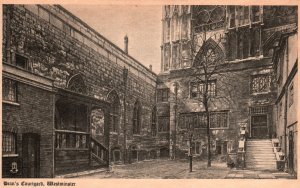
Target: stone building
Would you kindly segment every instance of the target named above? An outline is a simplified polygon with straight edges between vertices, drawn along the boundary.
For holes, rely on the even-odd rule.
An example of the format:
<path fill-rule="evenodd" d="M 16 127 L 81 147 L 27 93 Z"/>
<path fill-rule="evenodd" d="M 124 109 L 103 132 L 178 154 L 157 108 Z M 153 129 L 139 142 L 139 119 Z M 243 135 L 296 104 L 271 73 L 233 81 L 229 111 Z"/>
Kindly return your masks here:
<path fill-rule="evenodd" d="M 276 112 L 277 124 L 276 129 L 277 137 L 279 140 L 279 144 L 281 147 L 282 151 L 286 157 L 287 163 L 286 167 L 289 172 L 296 174 L 297 172 L 297 134 L 298 130 L 297 125 L 297 107 L 298 103 L 297 99 L 298 93 L 298 78 L 297 74 L 298 64 L 298 47 L 297 28 L 295 27 L 278 34 L 274 37 L 272 41 L 274 50 L 276 54 L 273 58 L 274 67 L 276 82 L 278 83 L 276 105 Z"/>
<path fill-rule="evenodd" d="M 273 69 L 273 59 L 277 52 L 274 48 L 274 36 L 283 33 L 292 28 L 297 28 L 297 7 L 292 6 L 203 6 L 167 5 L 163 7 L 162 23 L 163 33 L 161 48 L 161 71 L 158 76 L 157 91 L 157 104 L 158 144 L 169 152 L 170 157 L 175 158 L 186 157 L 190 147 L 193 156 L 201 156 L 207 154 L 206 119 L 205 109 L 199 95 L 204 88 L 204 84 L 201 80 L 206 74 L 203 69 L 198 68 L 201 62 L 205 60 L 204 52 L 210 52 L 213 58 L 222 57 L 223 67 L 207 81 L 208 93 L 211 97 L 209 104 L 211 141 L 210 145 L 212 153 L 216 156 L 221 156 L 238 150 L 238 141 L 240 137 L 240 129 L 245 126 L 247 138 L 254 139 L 269 139 L 279 136 L 278 128 L 283 125 L 277 124 L 276 109 L 278 91 Z M 290 125 L 296 120 L 291 120 Z M 191 137 L 192 143 L 188 142 Z M 293 58 L 298 57 L 294 54 Z"/>
<path fill-rule="evenodd" d="M 58 175 L 81 170 L 105 166 L 109 164 L 123 162 L 127 163 L 156 157 L 155 139 L 151 135 L 151 115 L 155 105 L 156 74 L 136 60 L 128 54 L 128 37 L 124 38 L 126 47 L 124 51 L 112 43 L 81 20 L 59 5 L 3 5 L 3 64 L 3 75 L 2 79 L 3 93 L 2 112 L 3 116 L 2 129 L 2 158 L 3 166 L 2 171 L 3 177 L 54 177 Z"/>

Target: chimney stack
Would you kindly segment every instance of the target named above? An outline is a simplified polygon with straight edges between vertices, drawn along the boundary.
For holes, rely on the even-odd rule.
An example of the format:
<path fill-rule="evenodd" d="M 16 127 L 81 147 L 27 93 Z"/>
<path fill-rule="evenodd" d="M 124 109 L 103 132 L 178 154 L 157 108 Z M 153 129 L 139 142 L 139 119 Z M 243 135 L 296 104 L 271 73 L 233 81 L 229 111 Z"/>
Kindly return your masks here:
<path fill-rule="evenodd" d="M 149 68 L 152 72 L 152 65 L 149 65 Z"/>
<path fill-rule="evenodd" d="M 128 38 L 127 33 L 124 38 L 124 43 L 125 49 L 124 50 L 127 55 L 128 53 Z"/>

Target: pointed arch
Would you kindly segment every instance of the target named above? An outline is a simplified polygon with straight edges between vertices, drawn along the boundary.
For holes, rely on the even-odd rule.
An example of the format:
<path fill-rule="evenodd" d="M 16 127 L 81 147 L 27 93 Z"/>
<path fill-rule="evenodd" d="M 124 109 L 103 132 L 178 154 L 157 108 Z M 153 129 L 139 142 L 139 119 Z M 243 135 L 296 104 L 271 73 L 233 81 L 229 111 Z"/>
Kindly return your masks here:
<path fill-rule="evenodd" d="M 113 91 L 110 91 L 107 97 L 107 98 L 111 105 L 110 112 L 110 130 L 113 132 L 118 132 L 119 130 L 120 118 L 120 99 L 116 91 L 115 90 L 111 90 Z"/>
<path fill-rule="evenodd" d="M 195 67 L 200 66 L 203 62 L 207 62 L 206 63 L 210 61 L 212 62 L 219 61 L 223 61 L 225 60 L 225 56 L 224 52 L 218 43 L 211 38 L 208 38 L 203 44 L 195 57 L 195 59 L 193 65 Z"/>
<path fill-rule="evenodd" d="M 79 73 L 77 74 L 76 74 L 70 77 L 70 78 L 67 83 L 67 88 L 72 91 L 77 92 L 75 93 L 86 94 L 87 92 L 87 88 L 85 84 L 84 80 L 81 74 Z"/>
<path fill-rule="evenodd" d="M 137 100 L 134 105 L 133 112 L 133 121 L 132 119 L 133 125 L 133 134 L 140 134 L 141 128 L 141 105 L 139 101 L 140 100 Z"/>
<path fill-rule="evenodd" d="M 155 105 L 152 109 L 151 114 L 151 134 L 154 138 L 157 134 L 157 108 Z"/>

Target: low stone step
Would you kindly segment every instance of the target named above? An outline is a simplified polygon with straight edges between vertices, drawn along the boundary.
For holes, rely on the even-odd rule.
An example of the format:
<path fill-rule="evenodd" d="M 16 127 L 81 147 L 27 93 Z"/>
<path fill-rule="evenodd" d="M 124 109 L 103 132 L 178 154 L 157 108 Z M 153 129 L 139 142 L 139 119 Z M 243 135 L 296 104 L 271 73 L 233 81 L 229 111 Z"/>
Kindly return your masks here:
<path fill-rule="evenodd" d="M 255 154 L 261 155 L 265 155 L 263 154 L 270 155 L 274 155 L 275 157 L 275 154 L 271 152 L 258 151 L 252 152 L 254 151 L 246 151 L 246 155 L 257 155 Z"/>
<path fill-rule="evenodd" d="M 271 161 L 276 163 L 276 159 L 275 158 L 271 159 L 266 159 L 268 160 L 264 159 L 256 159 L 250 158 L 246 158 L 245 161 L 248 162 L 255 161 L 260 162 L 267 161 Z"/>
<path fill-rule="evenodd" d="M 246 164 L 276 164 L 276 163 L 275 159 L 274 161 L 247 161 L 246 159 Z"/>
<path fill-rule="evenodd" d="M 273 166 L 269 165 L 271 166 L 261 165 L 253 165 L 247 166 L 246 164 L 246 168 L 253 169 L 259 169 L 272 170 L 276 169 L 276 165 L 271 165 Z"/>
<path fill-rule="evenodd" d="M 274 147 L 270 144 L 246 144 L 246 146 L 251 147 Z"/>
<path fill-rule="evenodd" d="M 273 148 L 265 148 L 257 147 L 259 148 L 251 147 L 246 147 L 246 152 L 248 150 L 252 151 L 250 150 L 258 151 L 262 150 L 263 151 L 273 151 Z"/>
<path fill-rule="evenodd" d="M 273 153 L 254 153 L 248 152 L 247 151 L 246 156 L 253 157 L 267 157 L 274 156 L 275 158 L 275 154 Z"/>
<path fill-rule="evenodd" d="M 246 157 L 246 159 L 245 157 L 246 161 L 270 161 L 268 160 L 272 161 L 276 161 L 276 158 L 274 157 Z"/>
<path fill-rule="evenodd" d="M 248 168 L 257 168 L 272 169 L 277 168 L 276 165 L 272 164 L 246 164 L 244 165 Z"/>

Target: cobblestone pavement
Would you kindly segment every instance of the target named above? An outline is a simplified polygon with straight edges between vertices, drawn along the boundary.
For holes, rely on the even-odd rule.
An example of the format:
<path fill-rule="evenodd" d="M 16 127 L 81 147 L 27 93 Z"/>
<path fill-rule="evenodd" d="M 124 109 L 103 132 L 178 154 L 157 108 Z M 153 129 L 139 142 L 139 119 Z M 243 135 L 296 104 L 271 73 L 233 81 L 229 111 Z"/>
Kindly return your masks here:
<path fill-rule="evenodd" d="M 285 172 L 271 171 L 251 170 L 247 170 L 231 169 L 227 167 L 225 162 L 212 161 L 212 166 L 209 168 L 206 167 L 206 160 L 198 161 L 193 161 L 193 172 L 189 172 L 189 165 L 188 160 L 153 160 L 151 161 L 145 161 L 132 164 L 120 165 L 114 165 L 111 171 L 105 171 L 89 174 L 81 175 L 75 178 L 87 178 L 104 179 L 108 178 L 141 179 L 295 179 L 295 177 Z"/>

